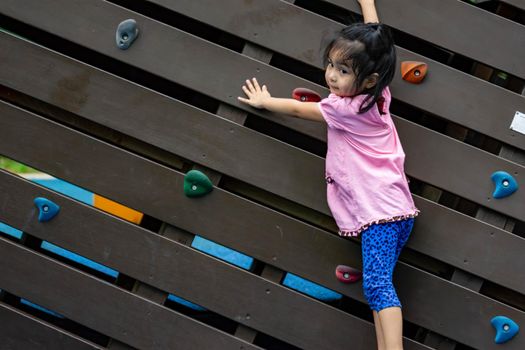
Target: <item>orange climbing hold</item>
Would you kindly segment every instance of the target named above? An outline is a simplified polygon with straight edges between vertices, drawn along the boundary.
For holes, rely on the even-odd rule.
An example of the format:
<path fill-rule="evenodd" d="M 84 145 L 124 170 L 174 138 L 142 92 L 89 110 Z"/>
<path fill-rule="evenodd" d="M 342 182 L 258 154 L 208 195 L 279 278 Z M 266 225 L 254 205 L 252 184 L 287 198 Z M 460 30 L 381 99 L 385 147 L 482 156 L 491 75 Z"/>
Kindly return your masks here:
<path fill-rule="evenodd" d="M 403 80 L 405 80 L 411 83 L 418 84 L 422 82 L 426 75 L 428 68 L 427 64 L 423 62 L 411 61 L 403 61 L 401 64 L 401 71 Z"/>

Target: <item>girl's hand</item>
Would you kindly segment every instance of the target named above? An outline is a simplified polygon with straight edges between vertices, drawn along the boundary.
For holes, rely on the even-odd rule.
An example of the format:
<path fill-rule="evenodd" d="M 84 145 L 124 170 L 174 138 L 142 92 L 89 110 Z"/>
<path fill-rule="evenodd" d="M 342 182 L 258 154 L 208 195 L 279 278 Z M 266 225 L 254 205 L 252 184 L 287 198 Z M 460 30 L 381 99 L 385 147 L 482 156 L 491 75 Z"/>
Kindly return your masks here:
<path fill-rule="evenodd" d="M 364 20 L 364 23 L 379 23 L 379 20 L 377 12 L 375 6 L 375 1 L 373 0 L 356 0 L 359 2 L 362 12 Z"/>
<path fill-rule="evenodd" d="M 248 98 L 248 99 L 242 97 L 238 97 L 238 100 L 251 106 L 257 108 L 265 108 L 265 102 L 272 97 L 271 96 L 267 89 L 266 85 L 263 85 L 261 89 L 255 77 L 251 81 L 246 79 L 246 85 L 243 85 L 242 88 Z"/>

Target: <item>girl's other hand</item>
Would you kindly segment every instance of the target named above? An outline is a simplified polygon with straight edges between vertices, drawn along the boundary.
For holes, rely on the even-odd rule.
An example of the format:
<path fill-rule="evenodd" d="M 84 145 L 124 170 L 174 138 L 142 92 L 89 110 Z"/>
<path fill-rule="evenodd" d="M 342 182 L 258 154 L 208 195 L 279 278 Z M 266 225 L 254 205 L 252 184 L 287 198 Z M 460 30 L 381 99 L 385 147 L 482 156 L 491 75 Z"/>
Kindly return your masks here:
<path fill-rule="evenodd" d="M 357 0 L 360 4 L 364 20 L 364 23 L 379 23 L 379 19 L 375 6 L 375 1 L 373 0 Z"/>
<path fill-rule="evenodd" d="M 246 80 L 246 85 L 243 85 L 242 88 L 248 98 L 238 97 L 238 100 L 251 106 L 257 108 L 264 108 L 265 101 L 271 97 L 271 96 L 267 89 L 266 85 L 263 85 L 262 88 L 260 87 L 258 82 L 257 82 L 256 78 L 252 78 L 252 80 Z"/>

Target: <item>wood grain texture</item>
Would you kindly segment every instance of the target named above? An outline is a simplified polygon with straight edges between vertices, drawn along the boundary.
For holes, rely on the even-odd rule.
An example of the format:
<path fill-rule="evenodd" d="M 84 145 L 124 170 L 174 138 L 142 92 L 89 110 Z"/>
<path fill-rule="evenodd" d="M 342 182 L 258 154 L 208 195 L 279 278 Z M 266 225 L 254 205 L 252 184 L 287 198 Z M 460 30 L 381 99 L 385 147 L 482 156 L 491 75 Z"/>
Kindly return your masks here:
<path fill-rule="evenodd" d="M 0 79 L 0 83 L 106 126 L 213 169 L 322 212 L 329 214 L 324 192 L 315 187 L 305 186 L 301 175 L 307 173 L 321 187 L 324 176 L 324 160 L 236 124 L 135 85 L 61 56 L 55 56 L 45 50 L 31 46 L 12 54 L 20 41 L 4 34 L 11 42 L 12 50 L 8 50 L 1 58 L 8 68 Z M 394 118 L 407 155 L 406 172 L 410 175 L 517 219 L 525 219 L 525 192 L 519 191 L 512 196 L 501 200 L 494 200 L 490 197 L 494 188 L 489 176 L 496 170 L 505 170 L 519 179 L 524 167 L 402 119 Z M 321 140 L 326 138 L 324 126 L 316 125 L 316 133 Z M 276 177 L 267 168 L 288 169 Z M 306 127 L 295 125 L 294 129 L 305 133 L 311 125 L 306 122 Z M 296 78 L 282 76 L 279 81 L 291 84 Z M 31 78 L 31 84 L 27 83 L 27 76 L 46 76 L 42 79 Z M 450 176 L 449 167 L 455 168 L 455 176 Z M 278 70 L 267 66 L 274 74 L 282 74 Z M 249 169 L 240 165 L 249 163 Z"/>
<path fill-rule="evenodd" d="M 63 350 L 75 349 L 82 350 L 92 350 L 96 349 L 101 350 L 105 347 L 91 343 L 52 325 L 47 323 L 4 303 L 0 303 L 0 337 L 2 340 L 1 348 L 7 350 L 46 350 L 50 349 Z"/>
<path fill-rule="evenodd" d="M 139 349 L 166 349 L 170 348 L 191 349 L 199 348 L 214 349 L 259 349 L 259 348 L 159 305 L 139 297 L 106 282 L 97 279 L 0 237 L 0 272 L 2 285 L 6 290 L 60 313 L 64 316 Z"/>
<path fill-rule="evenodd" d="M 85 140 L 87 149 L 100 159 L 115 163 L 119 159 L 135 170 L 136 176 L 140 179 L 139 173 L 155 174 L 153 185 L 159 186 L 156 192 L 151 189 L 131 192 L 144 203 L 154 203 L 166 210 L 166 203 L 172 203 L 174 209 L 167 221 L 188 231 L 195 232 L 289 271 L 291 266 L 303 264 L 304 277 L 318 281 L 311 267 L 324 266 L 317 276 L 327 281 L 327 285 L 357 299 L 364 301 L 359 285 L 338 285 L 333 277 L 333 270 L 337 264 L 348 261 L 349 265 L 358 266 L 360 258 L 360 248 L 350 242 L 260 207 L 253 203 L 237 201 L 235 196 L 225 196 L 223 191 L 216 189 L 204 200 L 193 201 L 183 196 L 182 191 L 173 191 L 163 198 L 160 194 L 167 188 L 181 188 L 182 176 L 173 171 L 168 177 L 173 184 L 172 186 L 161 185 L 163 166 L 148 167 L 144 159 L 142 164 L 134 162 L 122 152 L 118 153 L 98 153 L 95 145 Z M 438 319 L 426 319 L 426 313 L 420 314 L 421 303 L 430 303 L 434 313 L 447 312 L 455 312 L 461 305 L 450 305 L 446 294 L 439 294 L 439 288 L 453 289 L 455 285 L 408 266 L 400 262 L 398 269 L 410 282 L 404 281 L 405 286 L 410 287 L 400 291 L 400 296 L 408 295 L 407 300 L 411 300 L 411 304 L 405 306 L 406 318 L 418 323 L 423 320 L 425 327 L 441 332 L 468 344 L 472 339 L 467 339 L 469 332 L 458 332 L 457 327 L 451 326 L 441 330 L 442 324 Z M 99 222 L 83 213 L 66 219 L 73 224 L 78 224 L 78 217 L 84 218 L 85 226 L 89 223 L 96 224 L 98 228 L 89 229 L 90 233 L 105 230 L 104 236 L 108 238 L 110 225 L 121 225 L 113 219 Z M 480 309 L 488 309 L 503 307 L 508 314 L 514 311 L 487 298 L 460 288 L 461 292 L 454 291 L 450 293 L 467 293 L 459 300 L 476 300 Z M 99 177 L 99 181 L 93 183 L 103 184 L 108 188 L 124 187 L 128 192 L 130 187 L 125 185 L 125 177 L 114 178 L 113 182 L 96 171 L 97 168 L 108 170 L 107 166 L 94 167 L 88 176 Z M 21 211 L 13 210 L 1 220 L 20 228 L 28 219 Z M 138 244 L 136 248 L 127 247 L 122 254 L 124 264 L 130 251 L 140 253 L 143 239 L 133 239 L 128 232 L 126 244 Z M 74 179 L 81 175 L 74 170 L 75 160 L 67 157 L 56 156 L 65 164 L 69 164 L 67 173 Z M 146 263 L 151 259 L 144 257 L 145 263 L 138 265 L 143 269 L 150 266 L 159 268 L 160 261 L 153 265 Z M 40 236 L 39 229 L 43 228 L 37 225 L 36 229 L 22 226 L 24 230 Z M 168 281 L 176 275 L 173 270 L 165 274 L 172 277 L 159 277 L 159 281 Z M 60 137 L 56 136 L 49 139 L 59 139 L 69 143 L 70 138 L 64 132 Z M 103 256 L 98 255 L 94 260 L 111 265 Z M 168 287 L 154 284 L 154 281 L 144 281 L 162 289 L 172 291 Z M 207 220 L 195 220 L 195 214 L 206 215 Z M 157 198 L 151 201 L 143 196 L 148 192 Z M 190 297 L 196 293 L 189 286 L 185 286 Z M 122 229 L 116 228 L 115 239 L 121 236 Z M 100 255 L 100 241 L 96 241 L 95 248 Z M 434 298 L 427 299 L 423 296 L 436 292 Z M 151 257 L 164 255 L 154 250 Z M 207 307 L 206 298 L 197 301 Z M 64 245 L 64 237 L 54 239 Z M 140 279 L 145 279 L 127 271 L 126 273 Z M 64 228 L 63 232 L 69 233 L 73 228 Z M 4 186 L 13 187 L 5 179 Z M 45 132 L 42 123 L 39 128 L 40 132 Z M 109 250 L 117 255 L 115 246 Z M 435 283 L 442 285 L 435 291 Z M 311 264 L 313 258 L 320 263 Z M 74 139 L 83 139 L 77 134 Z M 114 268 L 121 270 L 125 265 Z M 8 201 L 19 200 L 12 197 Z M 14 222 L 11 216 L 18 217 Z M 465 318 L 469 311 L 464 310 Z M 181 212 L 182 207 L 188 214 Z M 57 234 L 62 231 L 55 228 Z M 35 154 L 35 159 L 42 158 Z M 179 294 L 181 287 L 176 287 Z M 237 220 L 241 216 L 245 220 Z M 194 266 L 202 266 L 202 262 Z M 124 223 L 133 228 L 132 224 Z M 433 286 L 427 290 L 427 285 Z M 77 164 L 83 161 L 77 160 Z M 217 225 L 223 225 L 222 229 Z"/>
<path fill-rule="evenodd" d="M 515 110 L 525 111 L 525 98 L 514 93 L 400 47 L 397 47 L 398 67 L 402 61 L 425 61 L 429 66 L 429 73 L 423 84 L 419 85 L 410 84 L 402 80 L 398 68 L 391 86 L 393 97 L 404 102 L 512 145 L 525 150 L 525 138 L 509 129 Z M 227 0 L 219 2 L 211 0 L 183 1 L 150 0 L 150 2 L 201 21 L 239 37 L 300 61 L 322 69 L 321 54 L 323 40 L 331 33 L 342 28 L 343 25 L 293 5 L 277 0 L 247 2 L 240 0 Z M 381 13 L 386 10 L 382 1 L 377 6 Z M 386 3 L 391 9 L 390 3 L 396 4 L 395 0 Z M 275 81 L 267 81 L 271 88 Z M 352 7 L 355 2 L 344 2 Z M 421 21 L 420 16 L 415 16 L 416 20 Z M 418 7 L 425 5 L 423 0 Z"/>
<path fill-rule="evenodd" d="M 377 7 L 381 21 L 395 28 L 408 33 L 445 48 L 525 79 L 525 67 L 520 59 L 525 53 L 525 45 L 523 45 L 523 39 L 525 32 L 524 26 L 461 1 L 451 0 L 397 0 L 393 1 L 377 1 Z M 359 3 L 352 1 L 336 0 L 327 1 L 360 14 Z M 492 43 L 488 49 L 485 45 L 479 44 L 488 42 Z"/>

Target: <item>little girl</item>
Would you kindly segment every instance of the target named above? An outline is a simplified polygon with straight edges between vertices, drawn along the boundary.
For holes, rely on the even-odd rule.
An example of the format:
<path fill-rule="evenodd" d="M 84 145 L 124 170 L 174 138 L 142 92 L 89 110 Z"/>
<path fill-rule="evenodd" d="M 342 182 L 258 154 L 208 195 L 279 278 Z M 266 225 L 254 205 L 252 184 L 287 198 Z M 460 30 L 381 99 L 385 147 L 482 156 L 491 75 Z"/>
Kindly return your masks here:
<path fill-rule="evenodd" d="M 413 222 L 419 211 L 414 204 L 404 171 L 405 155 L 389 111 L 391 97 L 388 85 L 394 77 L 396 60 L 394 43 L 389 29 L 379 22 L 373 0 L 359 0 L 366 23 L 353 24 L 341 30 L 327 46 L 324 57 L 326 65 L 325 78 L 331 94 L 320 102 L 300 102 L 294 99 L 272 98 L 265 84 L 261 87 L 255 78 L 248 80 L 242 88 L 248 98 L 238 97 L 240 101 L 251 106 L 310 120 L 326 122 L 328 127 L 326 165 L 327 200 L 341 236 L 361 236 L 363 267 L 363 288 L 364 294 L 373 312 L 379 350 L 402 349 L 402 320 L 401 305 L 392 283 L 393 271 L 401 250 L 407 241 L 413 226 Z"/>

